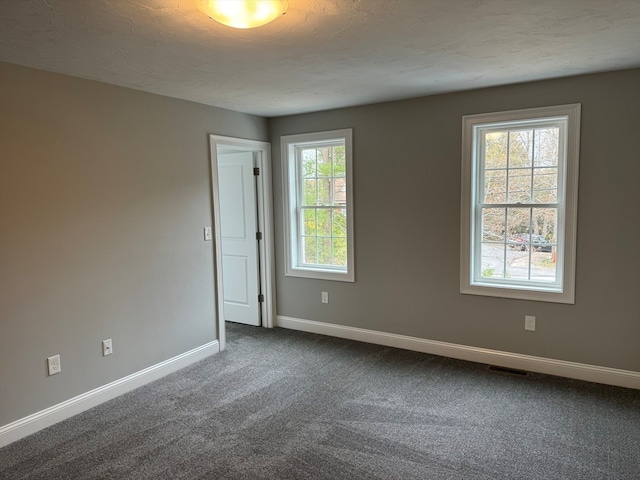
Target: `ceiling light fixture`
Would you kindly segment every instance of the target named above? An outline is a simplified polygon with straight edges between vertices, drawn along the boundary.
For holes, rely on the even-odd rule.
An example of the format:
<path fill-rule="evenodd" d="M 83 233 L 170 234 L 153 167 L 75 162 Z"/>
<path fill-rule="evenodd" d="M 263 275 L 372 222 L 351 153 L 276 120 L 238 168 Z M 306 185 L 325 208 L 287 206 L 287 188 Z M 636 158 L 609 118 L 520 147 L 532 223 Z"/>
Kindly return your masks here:
<path fill-rule="evenodd" d="M 196 6 L 200 11 L 209 17 L 218 22 L 231 27 L 245 29 L 258 27 L 266 24 L 285 14 L 287 10 L 288 5 L 286 0 L 195 0 Z"/>

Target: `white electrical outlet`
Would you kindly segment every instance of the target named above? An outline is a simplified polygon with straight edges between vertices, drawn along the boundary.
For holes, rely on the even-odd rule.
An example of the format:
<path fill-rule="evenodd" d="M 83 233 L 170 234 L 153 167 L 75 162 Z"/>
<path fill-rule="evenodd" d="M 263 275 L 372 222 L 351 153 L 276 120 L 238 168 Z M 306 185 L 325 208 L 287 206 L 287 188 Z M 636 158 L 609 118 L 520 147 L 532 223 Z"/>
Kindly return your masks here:
<path fill-rule="evenodd" d="M 48 357 L 47 361 L 48 367 L 48 374 L 49 376 L 57 374 L 61 372 L 61 364 L 60 355 L 54 355 L 56 356 Z"/>
<path fill-rule="evenodd" d="M 536 329 L 536 317 L 534 316 L 525 316 L 525 330 L 531 331 L 535 331 Z"/>
<path fill-rule="evenodd" d="M 212 239 L 212 228 L 210 227 L 204 227 L 204 240 L 207 241 L 211 241 Z"/>
<path fill-rule="evenodd" d="M 113 353 L 112 344 L 112 339 L 108 339 L 103 341 L 102 342 L 103 356 L 111 355 Z"/>
<path fill-rule="evenodd" d="M 329 296 L 328 292 L 322 292 L 322 296 L 321 297 L 322 303 L 327 304 L 329 303 Z"/>

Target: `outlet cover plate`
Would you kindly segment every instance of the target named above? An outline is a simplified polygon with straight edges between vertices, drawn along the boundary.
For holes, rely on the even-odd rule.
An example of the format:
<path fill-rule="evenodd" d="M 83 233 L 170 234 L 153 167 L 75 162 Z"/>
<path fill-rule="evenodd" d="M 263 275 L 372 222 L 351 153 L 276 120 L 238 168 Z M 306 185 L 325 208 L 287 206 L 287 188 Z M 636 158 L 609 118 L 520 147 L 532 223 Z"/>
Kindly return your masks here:
<path fill-rule="evenodd" d="M 56 356 L 48 357 L 47 361 L 48 369 L 48 374 L 49 376 L 61 373 L 61 366 L 60 355 L 54 355 Z"/>
<path fill-rule="evenodd" d="M 530 331 L 535 331 L 536 329 L 536 317 L 534 316 L 525 316 L 525 330 Z"/>

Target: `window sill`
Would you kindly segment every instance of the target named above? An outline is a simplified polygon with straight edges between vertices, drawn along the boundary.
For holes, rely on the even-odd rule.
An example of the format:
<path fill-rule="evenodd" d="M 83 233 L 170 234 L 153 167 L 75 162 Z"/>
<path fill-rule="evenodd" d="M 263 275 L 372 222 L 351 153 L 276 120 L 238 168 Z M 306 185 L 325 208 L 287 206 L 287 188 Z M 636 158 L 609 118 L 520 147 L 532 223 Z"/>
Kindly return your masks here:
<path fill-rule="evenodd" d="M 285 276 L 303 278 L 317 279 L 334 281 L 353 282 L 355 281 L 354 276 L 352 272 L 315 268 L 292 268 L 285 271 Z"/>
<path fill-rule="evenodd" d="M 537 289 L 528 289 L 521 286 L 513 287 L 503 286 L 461 285 L 461 293 L 465 294 L 485 296 L 534 301 L 556 303 L 571 304 L 575 303 L 574 292 L 565 292 Z"/>

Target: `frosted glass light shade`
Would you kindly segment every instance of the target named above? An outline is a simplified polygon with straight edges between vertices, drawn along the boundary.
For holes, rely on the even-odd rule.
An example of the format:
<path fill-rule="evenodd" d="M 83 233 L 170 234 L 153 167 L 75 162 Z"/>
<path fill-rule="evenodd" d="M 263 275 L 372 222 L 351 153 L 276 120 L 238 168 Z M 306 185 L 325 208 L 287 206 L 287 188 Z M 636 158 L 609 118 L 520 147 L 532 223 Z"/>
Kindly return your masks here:
<path fill-rule="evenodd" d="M 285 14 L 287 10 L 288 5 L 286 0 L 195 0 L 196 6 L 200 11 L 209 17 L 225 25 L 232 27 L 245 29 L 258 27 L 266 24 Z"/>

